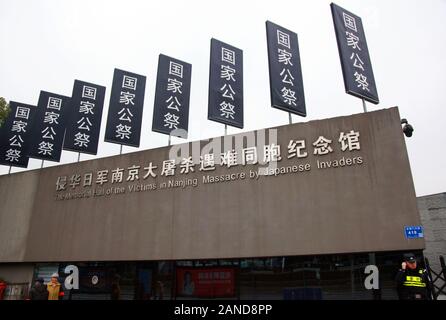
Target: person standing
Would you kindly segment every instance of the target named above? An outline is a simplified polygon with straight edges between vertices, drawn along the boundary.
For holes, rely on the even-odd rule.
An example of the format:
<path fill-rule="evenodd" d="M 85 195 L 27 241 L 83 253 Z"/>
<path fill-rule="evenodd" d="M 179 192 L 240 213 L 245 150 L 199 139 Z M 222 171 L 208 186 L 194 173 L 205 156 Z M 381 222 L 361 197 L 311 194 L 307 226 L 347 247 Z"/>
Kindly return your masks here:
<path fill-rule="evenodd" d="M 111 285 L 111 300 L 119 300 L 121 295 L 121 291 L 119 282 L 120 280 L 120 276 L 117 274 L 115 274 Z"/>
<path fill-rule="evenodd" d="M 31 300 L 48 300 L 49 293 L 45 285 L 44 284 L 44 279 L 42 278 L 38 278 L 35 283 L 31 290 L 30 289 L 29 298 Z"/>
<path fill-rule="evenodd" d="M 47 284 L 48 296 L 48 300 L 62 300 L 64 296 L 64 293 L 62 285 L 60 284 L 58 280 L 59 276 L 57 273 L 53 273 L 51 277 L 51 281 Z"/>
<path fill-rule="evenodd" d="M 164 285 L 162 281 L 157 281 L 156 284 L 155 296 L 155 300 L 163 300 L 164 298 Z"/>
<path fill-rule="evenodd" d="M 195 290 L 195 285 L 192 279 L 192 275 L 191 272 L 187 271 L 184 273 L 183 288 L 182 293 L 189 296 L 193 295 Z"/>
<path fill-rule="evenodd" d="M 398 272 L 396 278 L 398 289 L 399 296 L 400 300 L 431 300 L 432 296 L 431 295 L 432 289 L 430 280 L 427 273 L 425 269 L 419 268 L 417 264 L 417 260 L 414 254 L 410 253 L 404 255 L 404 260 L 401 268 Z"/>
<path fill-rule="evenodd" d="M 4 281 L 4 280 L 0 278 L 0 300 L 3 300 L 4 299 L 4 295 L 7 285 L 6 281 Z"/>

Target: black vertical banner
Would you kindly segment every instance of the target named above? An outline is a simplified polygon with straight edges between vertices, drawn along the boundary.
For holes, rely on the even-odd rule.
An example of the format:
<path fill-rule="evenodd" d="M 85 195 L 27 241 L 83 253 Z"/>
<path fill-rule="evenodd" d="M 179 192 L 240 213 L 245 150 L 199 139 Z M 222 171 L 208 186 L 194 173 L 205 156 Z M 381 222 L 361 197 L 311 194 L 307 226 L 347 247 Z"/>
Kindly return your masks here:
<path fill-rule="evenodd" d="M 105 136 L 105 141 L 135 147 L 139 147 L 141 126 L 144 101 L 146 78 L 145 76 L 117 69 L 115 69 L 113 79 Z"/>
<path fill-rule="evenodd" d="M 66 150 L 96 155 L 97 153 L 99 136 L 103 109 L 104 99 L 106 89 L 105 87 L 83 81 L 75 80 L 73 88 L 72 99 L 72 109 L 70 118 L 68 122 L 65 135 L 64 148 Z"/>
<path fill-rule="evenodd" d="M 367 44 L 362 22 L 361 18 L 331 2 L 331 8 L 342 69 L 344 81 L 345 89 L 347 93 L 357 97 L 362 98 L 374 104 L 378 104 L 379 100 Z"/>
<path fill-rule="evenodd" d="M 42 90 L 39 97 L 37 113 L 32 126 L 32 133 L 28 157 L 33 158 L 58 162 L 60 161 L 61 154 L 67 120 L 71 113 L 71 98 L 64 96 L 43 91 Z"/>
<path fill-rule="evenodd" d="M 243 106 L 243 52 L 239 49 L 215 39 L 211 39 L 210 68 L 209 90 L 208 113 L 208 119 L 225 124 L 240 128 L 244 127 Z"/>
<path fill-rule="evenodd" d="M 27 155 L 28 152 L 29 142 L 31 135 L 32 123 L 34 119 L 37 107 L 11 101 L 10 104 L 10 112 L 6 120 L 0 130 L 0 164 L 10 166 L 21 167 L 26 168 L 28 165 L 29 159 Z"/>
<path fill-rule="evenodd" d="M 267 20 L 266 23 L 269 67 L 270 85 L 271 103 L 272 107 L 276 108 L 302 116 L 306 117 L 306 110 L 300 58 L 298 42 L 298 38 L 296 33 L 277 25 Z"/>
<path fill-rule="evenodd" d="M 160 54 L 159 57 L 156 86 L 155 101 L 152 127 L 152 131 L 180 137 L 186 139 L 187 137 L 189 114 L 189 108 L 191 81 L 191 73 L 192 65 L 188 63 Z"/>

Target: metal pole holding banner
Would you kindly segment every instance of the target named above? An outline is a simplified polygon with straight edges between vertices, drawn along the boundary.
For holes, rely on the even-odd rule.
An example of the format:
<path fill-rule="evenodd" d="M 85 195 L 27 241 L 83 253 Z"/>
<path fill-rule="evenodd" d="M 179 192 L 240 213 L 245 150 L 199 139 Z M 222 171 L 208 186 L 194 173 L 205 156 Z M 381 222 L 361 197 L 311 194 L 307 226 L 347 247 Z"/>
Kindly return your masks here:
<path fill-rule="evenodd" d="M 80 158 L 81 154 L 82 153 L 78 152 L 78 158 L 77 162 L 80 162 Z"/>
<path fill-rule="evenodd" d="M 12 166 L 9 166 L 9 169 L 8 174 L 12 174 L 11 173 Z"/>
<path fill-rule="evenodd" d="M 224 133 L 225 137 L 227 134 L 227 124 L 225 124 Z"/>
<path fill-rule="evenodd" d="M 123 146 L 124 145 L 120 144 L 120 155 L 122 155 Z"/>
<path fill-rule="evenodd" d="M 289 124 L 292 124 L 292 117 L 291 112 L 288 112 L 289 116 Z"/>
<path fill-rule="evenodd" d="M 172 145 L 171 144 L 171 134 L 169 134 L 168 139 L 168 146 Z"/>
<path fill-rule="evenodd" d="M 44 160 L 42 158 L 41 167 L 42 169 L 44 165 Z"/>
<path fill-rule="evenodd" d="M 363 108 L 365 113 L 367 112 L 366 103 L 365 99 L 362 99 Z"/>

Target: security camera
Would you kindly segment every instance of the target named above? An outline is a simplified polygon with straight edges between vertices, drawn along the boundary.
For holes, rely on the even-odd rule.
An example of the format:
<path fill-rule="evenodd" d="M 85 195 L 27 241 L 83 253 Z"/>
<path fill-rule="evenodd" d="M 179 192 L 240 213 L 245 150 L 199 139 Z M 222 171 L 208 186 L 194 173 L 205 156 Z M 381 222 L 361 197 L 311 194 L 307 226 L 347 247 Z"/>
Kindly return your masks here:
<path fill-rule="evenodd" d="M 403 129 L 402 127 L 403 133 L 404 133 L 406 137 L 411 137 L 413 133 L 414 129 L 408 122 L 407 119 L 402 119 L 401 122 L 401 124 L 404 124 Z"/>

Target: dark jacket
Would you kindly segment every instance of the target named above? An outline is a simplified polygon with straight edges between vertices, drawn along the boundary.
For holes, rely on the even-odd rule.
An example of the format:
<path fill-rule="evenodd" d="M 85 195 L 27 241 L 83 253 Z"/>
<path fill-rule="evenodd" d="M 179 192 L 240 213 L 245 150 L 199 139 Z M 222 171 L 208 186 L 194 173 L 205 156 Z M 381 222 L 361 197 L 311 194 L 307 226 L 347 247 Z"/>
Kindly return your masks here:
<path fill-rule="evenodd" d="M 111 300 L 119 300 L 120 298 L 121 291 L 119 283 L 120 279 L 120 277 L 117 273 L 113 278 L 111 285 Z"/>
<path fill-rule="evenodd" d="M 30 300 L 48 300 L 48 293 L 47 289 L 45 285 L 39 282 L 37 282 L 30 291 L 29 296 Z"/>
<path fill-rule="evenodd" d="M 119 300 L 120 298 L 121 291 L 120 288 L 119 283 L 115 282 L 113 282 L 111 288 L 111 300 Z"/>
<path fill-rule="evenodd" d="M 405 269 L 400 269 L 396 276 L 396 282 L 397 282 L 399 298 L 402 300 L 429 300 L 433 297 L 431 295 L 432 289 L 430 280 L 425 269 L 420 268 L 412 269 L 407 268 Z"/>

